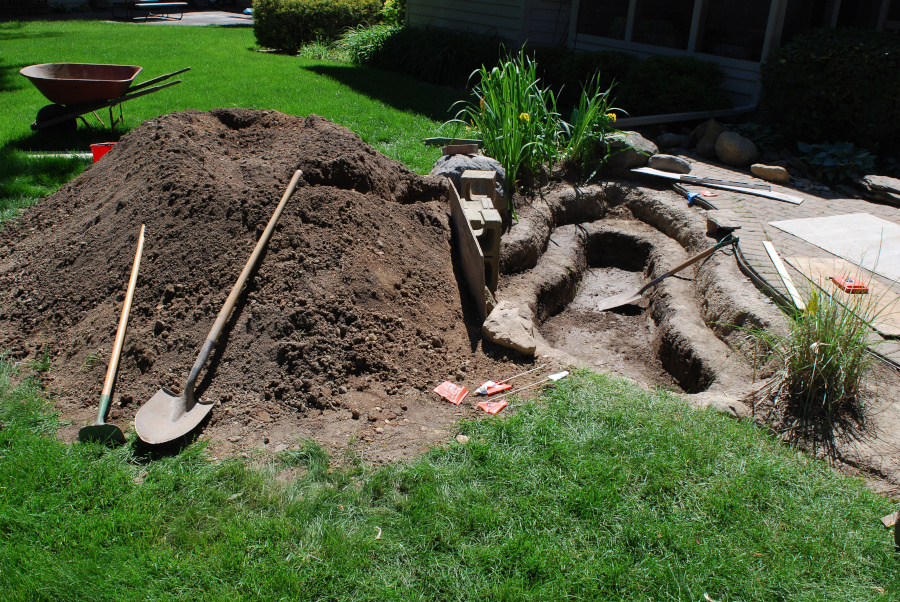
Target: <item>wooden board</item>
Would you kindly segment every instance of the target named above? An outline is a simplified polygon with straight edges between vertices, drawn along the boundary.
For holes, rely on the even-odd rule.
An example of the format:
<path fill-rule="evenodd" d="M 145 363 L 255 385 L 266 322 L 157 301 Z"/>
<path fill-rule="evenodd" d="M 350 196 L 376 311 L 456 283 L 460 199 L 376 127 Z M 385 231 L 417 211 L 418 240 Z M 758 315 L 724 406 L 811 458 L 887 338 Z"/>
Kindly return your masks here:
<path fill-rule="evenodd" d="M 787 289 L 797 309 L 805 312 L 806 306 L 795 286 L 793 281 L 772 243 L 764 240 L 763 245 L 766 251 L 774 265 L 783 283 Z"/>
<path fill-rule="evenodd" d="M 788 263 L 802 274 L 813 284 L 827 293 L 834 293 L 836 299 L 846 306 L 853 307 L 859 302 L 870 316 L 867 320 L 872 328 L 883 336 L 900 337 L 900 296 L 878 280 L 869 272 L 840 258 L 787 258 Z M 849 276 L 860 280 L 868 286 L 870 293 L 863 295 L 846 293 L 830 280 L 830 276 Z"/>
<path fill-rule="evenodd" d="M 463 271 L 479 312 L 483 321 L 487 316 L 484 257 L 479 244 L 470 224 L 463 211 L 460 198 L 454 186 L 450 184 L 448 192 L 451 210 L 454 237 L 460 254 Z"/>
<path fill-rule="evenodd" d="M 802 204 L 803 198 L 774 191 L 713 184 L 714 183 L 704 183 L 703 186 L 708 187 L 769 198 L 793 204 Z M 649 175 L 670 180 L 678 181 L 684 184 L 695 184 L 689 180 L 694 177 L 689 175 L 687 180 L 683 178 L 681 174 L 677 174 L 654 169 L 647 167 L 638 168 L 632 169 L 631 172 Z"/>

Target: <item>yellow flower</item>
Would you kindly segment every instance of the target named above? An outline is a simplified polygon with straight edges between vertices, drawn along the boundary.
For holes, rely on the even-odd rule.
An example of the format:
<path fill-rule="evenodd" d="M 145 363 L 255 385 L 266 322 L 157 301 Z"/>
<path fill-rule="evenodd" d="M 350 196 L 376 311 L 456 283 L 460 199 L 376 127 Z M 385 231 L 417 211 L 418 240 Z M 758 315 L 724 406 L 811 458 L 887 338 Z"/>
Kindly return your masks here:
<path fill-rule="evenodd" d="M 485 111 L 485 99 L 484 97 L 480 97 L 479 103 L 480 105 L 480 110 L 483 115 Z"/>
<path fill-rule="evenodd" d="M 519 121 L 525 123 L 526 123 L 530 122 L 530 117 L 529 113 L 525 112 L 521 112 L 519 116 Z"/>
<path fill-rule="evenodd" d="M 616 122 L 617 117 L 615 113 L 609 112 L 611 113 L 607 113 L 607 117 L 611 120 L 609 121 Z"/>

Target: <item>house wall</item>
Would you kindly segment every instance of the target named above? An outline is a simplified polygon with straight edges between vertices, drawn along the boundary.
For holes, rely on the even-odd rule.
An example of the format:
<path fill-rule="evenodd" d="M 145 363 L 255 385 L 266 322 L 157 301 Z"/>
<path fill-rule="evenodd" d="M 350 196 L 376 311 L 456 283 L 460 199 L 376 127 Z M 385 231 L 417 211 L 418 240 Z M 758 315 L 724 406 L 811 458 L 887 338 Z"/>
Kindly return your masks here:
<path fill-rule="evenodd" d="M 730 95 L 735 106 L 740 106 L 752 103 L 759 92 L 760 80 L 760 64 L 755 62 L 732 59 L 697 53 L 687 53 L 683 51 L 661 47 L 641 44 L 631 43 L 580 34 L 572 37 L 575 50 L 584 51 L 612 50 L 627 51 L 643 58 L 651 56 L 676 56 L 689 54 L 698 58 L 719 64 L 726 74 L 722 87 Z"/>
<path fill-rule="evenodd" d="M 407 24 L 420 26 L 431 25 L 451 29 L 466 30 L 478 33 L 487 33 L 497 35 L 517 42 L 521 39 L 524 9 L 522 0 L 493 0 L 487 1 L 465 0 L 407 0 Z"/>

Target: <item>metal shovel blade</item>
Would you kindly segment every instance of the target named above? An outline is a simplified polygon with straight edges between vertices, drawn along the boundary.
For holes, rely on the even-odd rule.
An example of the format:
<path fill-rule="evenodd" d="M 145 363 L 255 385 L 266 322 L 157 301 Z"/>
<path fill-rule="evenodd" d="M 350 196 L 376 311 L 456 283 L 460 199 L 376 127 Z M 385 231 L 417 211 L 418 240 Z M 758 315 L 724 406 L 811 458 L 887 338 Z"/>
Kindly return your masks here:
<path fill-rule="evenodd" d="M 186 412 L 182 410 L 189 405 L 183 394 L 176 395 L 161 388 L 138 412 L 135 417 L 135 428 L 140 439 L 151 444 L 160 444 L 172 441 L 187 434 L 199 424 L 210 412 L 213 405 L 194 402 Z"/>
<path fill-rule="evenodd" d="M 597 306 L 598 311 L 605 311 L 620 306 L 632 304 L 640 301 L 642 297 L 641 292 L 632 290 L 633 291 L 627 291 L 600 301 Z"/>
<path fill-rule="evenodd" d="M 123 432 L 116 425 L 105 423 L 95 423 L 95 424 L 83 427 L 79 431 L 78 437 L 81 442 L 98 442 L 103 444 L 114 443 L 123 445 L 127 442 Z"/>

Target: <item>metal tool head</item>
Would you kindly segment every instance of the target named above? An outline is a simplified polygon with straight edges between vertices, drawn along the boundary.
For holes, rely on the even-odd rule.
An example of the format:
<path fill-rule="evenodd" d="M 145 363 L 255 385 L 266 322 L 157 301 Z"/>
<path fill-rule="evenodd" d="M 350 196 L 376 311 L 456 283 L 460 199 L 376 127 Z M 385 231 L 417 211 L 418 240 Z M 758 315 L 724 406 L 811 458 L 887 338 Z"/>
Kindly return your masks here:
<path fill-rule="evenodd" d="M 627 291 L 611 297 L 610 297 L 600 301 L 597 306 L 597 311 L 604 311 L 621 306 L 636 303 L 640 301 L 643 296 L 639 293 L 635 293 L 635 291 Z"/>
<path fill-rule="evenodd" d="M 169 442 L 187 434 L 200 424 L 212 409 L 212 404 L 205 404 L 194 402 L 192 394 L 189 399 L 185 394 L 176 395 L 161 388 L 149 401 L 140 408 L 135 417 L 135 428 L 138 435 L 143 441 L 152 444 L 160 444 Z M 193 386 L 186 389 L 192 392 Z"/>
<path fill-rule="evenodd" d="M 80 442 L 98 442 L 104 444 L 126 444 L 126 439 L 124 434 L 116 425 L 100 422 L 80 428 L 78 436 Z"/>

